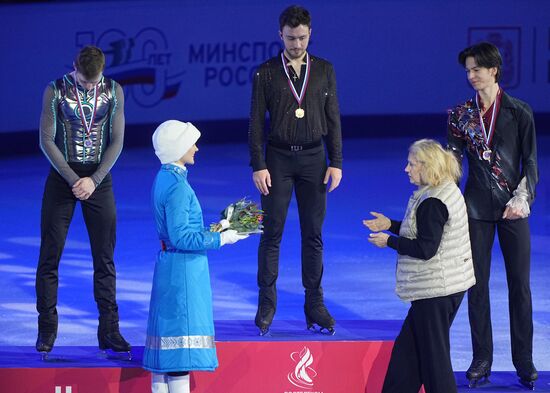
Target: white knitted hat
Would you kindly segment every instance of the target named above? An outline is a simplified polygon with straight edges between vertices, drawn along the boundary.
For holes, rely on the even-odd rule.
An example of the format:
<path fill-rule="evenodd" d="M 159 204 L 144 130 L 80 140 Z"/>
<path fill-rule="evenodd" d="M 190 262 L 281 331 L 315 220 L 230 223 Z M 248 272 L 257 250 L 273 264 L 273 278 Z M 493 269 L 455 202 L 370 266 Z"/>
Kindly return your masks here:
<path fill-rule="evenodd" d="M 176 120 L 168 120 L 159 125 L 152 136 L 152 140 L 156 155 L 160 160 L 162 164 L 171 163 L 179 160 L 196 142 L 200 138 L 201 134 L 199 130 L 194 125 L 189 122 L 183 122 Z"/>

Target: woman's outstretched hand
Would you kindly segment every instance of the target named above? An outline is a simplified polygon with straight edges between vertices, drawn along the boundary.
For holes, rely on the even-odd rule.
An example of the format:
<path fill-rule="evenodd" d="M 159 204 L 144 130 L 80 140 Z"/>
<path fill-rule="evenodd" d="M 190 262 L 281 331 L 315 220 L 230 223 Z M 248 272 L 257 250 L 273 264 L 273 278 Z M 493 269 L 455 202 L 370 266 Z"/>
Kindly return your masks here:
<path fill-rule="evenodd" d="M 363 220 L 363 224 L 373 232 L 379 232 L 384 231 L 389 229 L 391 225 L 391 220 L 382 214 L 375 212 L 371 212 L 369 213 L 375 217 L 374 219 L 367 219 Z"/>

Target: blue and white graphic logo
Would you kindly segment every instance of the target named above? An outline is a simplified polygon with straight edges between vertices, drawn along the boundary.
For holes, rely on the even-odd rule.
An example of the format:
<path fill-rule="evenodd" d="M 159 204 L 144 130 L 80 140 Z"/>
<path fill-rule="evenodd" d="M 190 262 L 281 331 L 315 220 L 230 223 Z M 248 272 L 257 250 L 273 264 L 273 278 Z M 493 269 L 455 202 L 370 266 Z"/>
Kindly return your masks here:
<path fill-rule="evenodd" d="M 128 36 L 126 32 L 118 29 L 110 29 L 100 34 L 96 40 L 94 32 L 78 32 L 76 38 L 77 46 L 81 47 L 90 44 L 96 45 L 104 51 L 106 58 L 106 67 L 109 77 L 115 80 L 124 87 L 126 99 L 133 99 L 139 106 L 149 108 L 158 105 L 161 101 L 172 98 L 178 94 L 184 73 L 182 67 L 174 66 L 173 61 L 173 54 L 170 50 L 165 34 L 157 28 L 149 27 L 141 30 L 134 36 Z"/>

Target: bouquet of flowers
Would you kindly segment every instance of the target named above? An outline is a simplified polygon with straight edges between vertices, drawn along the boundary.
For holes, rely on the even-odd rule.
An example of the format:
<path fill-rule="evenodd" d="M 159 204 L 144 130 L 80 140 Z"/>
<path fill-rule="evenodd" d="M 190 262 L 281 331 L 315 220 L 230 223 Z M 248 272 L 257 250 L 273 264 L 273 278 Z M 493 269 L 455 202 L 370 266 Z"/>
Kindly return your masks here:
<path fill-rule="evenodd" d="M 210 224 L 210 231 L 215 232 L 221 232 L 229 228 L 236 230 L 240 234 L 247 234 L 262 233 L 263 226 L 262 223 L 264 217 L 263 210 L 259 209 L 256 203 L 246 199 L 246 197 L 236 202 L 231 204 L 221 212 L 221 222 Z"/>

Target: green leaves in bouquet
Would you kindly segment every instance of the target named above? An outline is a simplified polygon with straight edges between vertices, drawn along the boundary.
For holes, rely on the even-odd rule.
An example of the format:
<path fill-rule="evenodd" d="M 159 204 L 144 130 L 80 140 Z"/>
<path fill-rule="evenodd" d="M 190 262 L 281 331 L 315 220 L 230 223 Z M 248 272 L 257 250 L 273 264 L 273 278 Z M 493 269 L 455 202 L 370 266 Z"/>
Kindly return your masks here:
<path fill-rule="evenodd" d="M 255 202 L 249 200 L 245 197 L 236 202 L 231 204 L 221 212 L 221 219 L 227 219 L 230 223 L 230 228 L 240 233 L 261 233 L 263 228 L 263 223 L 264 213 Z M 214 232 L 221 232 L 223 229 L 219 223 L 212 223 L 209 229 Z"/>

